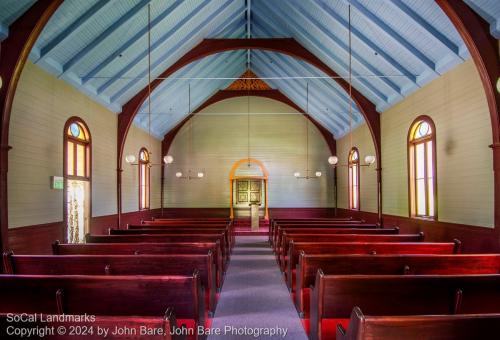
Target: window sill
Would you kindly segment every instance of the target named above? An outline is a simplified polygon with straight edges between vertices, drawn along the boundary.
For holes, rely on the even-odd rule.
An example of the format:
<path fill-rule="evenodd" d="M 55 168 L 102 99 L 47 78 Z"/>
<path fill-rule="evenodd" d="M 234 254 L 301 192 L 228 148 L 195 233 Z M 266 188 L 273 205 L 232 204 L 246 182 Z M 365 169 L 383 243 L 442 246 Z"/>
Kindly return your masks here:
<path fill-rule="evenodd" d="M 417 216 L 411 216 L 412 219 L 420 220 L 424 221 L 433 222 L 437 222 L 437 219 L 434 217 Z"/>

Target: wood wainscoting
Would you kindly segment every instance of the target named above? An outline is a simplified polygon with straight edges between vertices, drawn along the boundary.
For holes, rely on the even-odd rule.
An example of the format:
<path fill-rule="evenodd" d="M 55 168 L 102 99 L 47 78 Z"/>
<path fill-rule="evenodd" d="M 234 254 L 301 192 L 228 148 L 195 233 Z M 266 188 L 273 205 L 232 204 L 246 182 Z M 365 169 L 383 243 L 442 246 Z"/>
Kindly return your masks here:
<path fill-rule="evenodd" d="M 9 249 L 13 250 L 15 254 L 52 254 L 51 244 L 56 240 L 64 241 L 64 221 L 57 222 L 13 228 L 8 229 L 9 243 Z M 93 217 L 91 217 L 90 230 L 92 234 L 107 234 L 110 227 L 116 227 L 117 221 L 117 214 Z M 161 209 L 147 210 L 123 213 L 122 218 L 123 228 L 126 224 L 133 223 L 140 223 L 141 221 L 161 216 Z"/>
<path fill-rule="evenodd" d="M 417 233 L 421 231 L 425 233 L 425 240 L 431 242 L 446 241 L 450 241 L 457 237 L 462 243 L 462 251 L 465 253 L 493 253 L 500 252 L 500 236 L 498 231 L 491 227 L 483 227 L 445 222 L 427 220 L 383 214 L 383 223 L 385 227 L 399 226 L 401 233 Z M 344 217 L 351 216 L 362 219 L 370 223 L 378 223 L 378 215 L 375 213 L 342 209 L 338 209 L 338 216 Z"/>

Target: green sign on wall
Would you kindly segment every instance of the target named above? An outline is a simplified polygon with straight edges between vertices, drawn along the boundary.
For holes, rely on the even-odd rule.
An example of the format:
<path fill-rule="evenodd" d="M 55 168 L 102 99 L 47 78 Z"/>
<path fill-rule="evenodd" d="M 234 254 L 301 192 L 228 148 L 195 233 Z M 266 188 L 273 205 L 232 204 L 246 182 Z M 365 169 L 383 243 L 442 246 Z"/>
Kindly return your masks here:
<path fill-rule="evenodd" d="M 51 189 L 58 190 L 63 190 L 64 188 L 64 181 L 63 177 L 57 176 L 51 176 Z"/>

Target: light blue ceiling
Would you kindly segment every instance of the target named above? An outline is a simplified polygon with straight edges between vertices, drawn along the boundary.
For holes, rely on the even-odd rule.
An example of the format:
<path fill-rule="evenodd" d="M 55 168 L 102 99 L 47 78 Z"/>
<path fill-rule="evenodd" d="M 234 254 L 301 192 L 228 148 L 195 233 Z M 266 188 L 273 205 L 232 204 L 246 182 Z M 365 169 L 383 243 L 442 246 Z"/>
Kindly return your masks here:
<path fill-rule="evenodd" d="M 123 105 L 148 83 L 148 4 L 151 4 L 150 30 L 151 44 L 151 77 L 155 77 L 205 38 L 293 37 L 344 78 L 348 76 L 349 54 L 348 6 L 351 5 L 352 82 L 354 87 L 375 104 L 379 112 L 383 112 L 416 90 L 469 57 L 466 47 L 449 20 L 434 1 L 427 0 L 134 0 L 66 0 L 50 20 L 37 41 L 30 55 L 31 60 L 49 72 L 71 84 L 95 100 L 118 113 Z M 278 89 L 306 111 L 306 84 L 309 83 L 309 113 L 331 131 L 337 138 L 346 134 L 352 126 L 358 125 L 364 120 L 355 105 L 350 115 L 350 97 L 333 80 L 324 78 L 325 74 L 308 64 L 278 53 L 258 51 L 233 51 L 207 57 L 180 70 L 152 92 L 150 120 L 148 116 L 149 102 L 144 104 L 133 123 L 160 138 L 188 113 L 187 90 L 191 84 L 191 109 L 195 108 L 218 90 L 224 88 L 243 73 L 247 66 L 274 88 Z M 8 34 L 8 26 L 34 2 L 26 0 L 1 0 L 0 5 L 0 40 Z M 500 2 L 496 0 L 466 0 L 467 4 L 491 24 L 491 31 L 498 37 Z M 311 77 L 307 79 L 275 79 L 284 77 Z"/>

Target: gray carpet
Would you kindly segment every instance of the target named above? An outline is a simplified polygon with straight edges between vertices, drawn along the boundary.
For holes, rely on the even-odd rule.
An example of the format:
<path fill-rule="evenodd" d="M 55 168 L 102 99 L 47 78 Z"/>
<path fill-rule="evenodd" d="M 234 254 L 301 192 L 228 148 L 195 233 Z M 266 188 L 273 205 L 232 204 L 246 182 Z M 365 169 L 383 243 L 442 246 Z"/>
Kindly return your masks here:
<path fill-rule="evenodd" d="M 284 339 L 308 340 L 301 323 L 267 240 L 267 236 L 245 236 L 236 238 L 236 242 L 213 321 L 212 330 L 220 330 L 220 335 L 211 334 L 208 338 L 210 340 L 227 339 Z"/>

